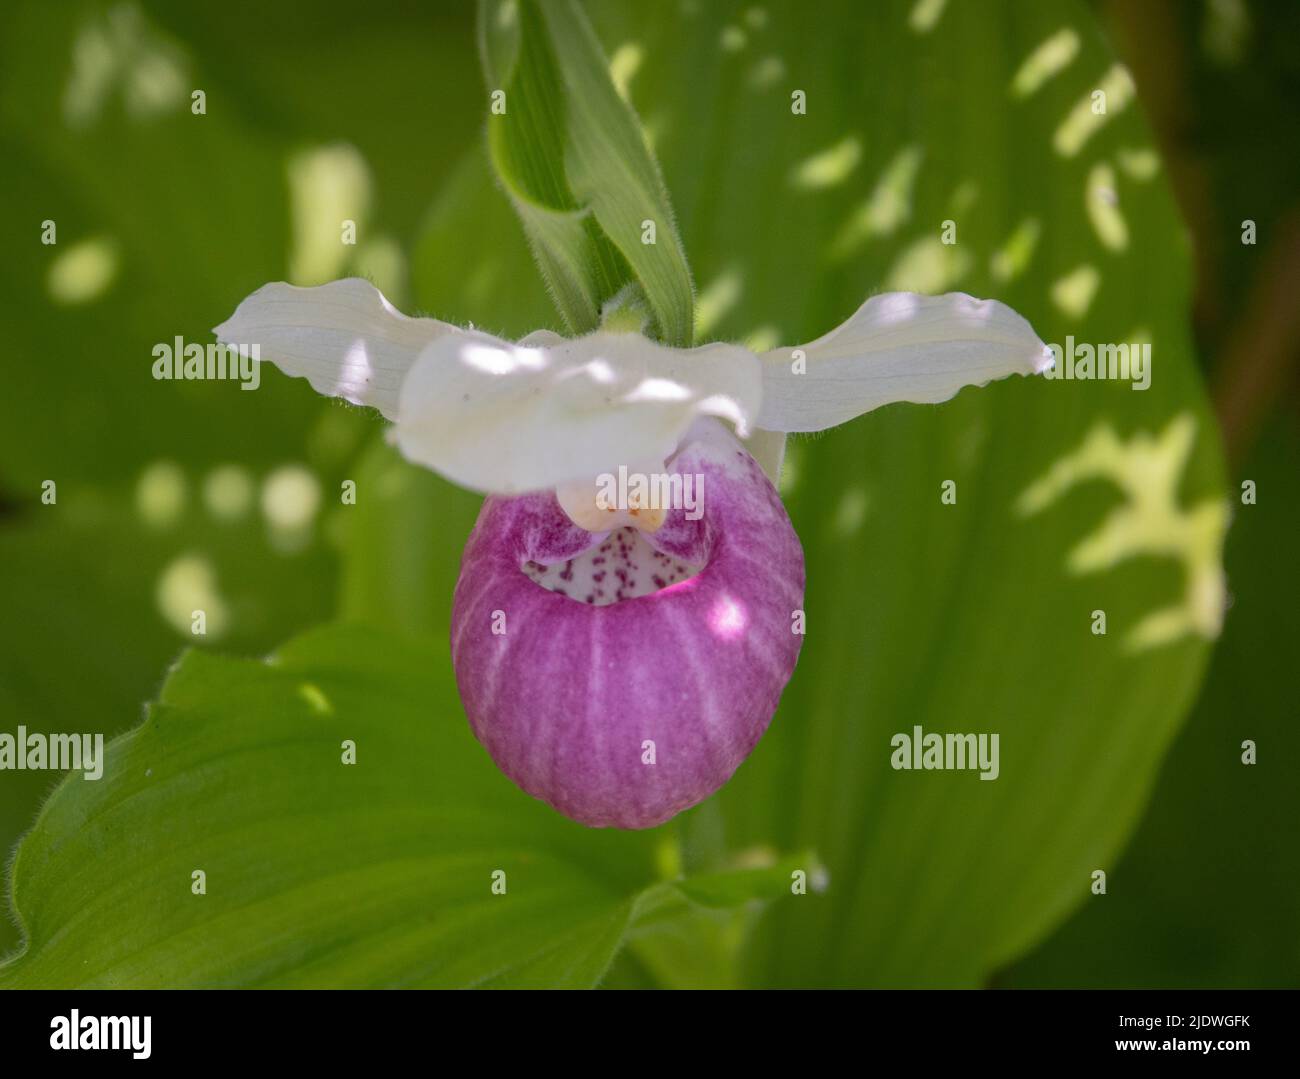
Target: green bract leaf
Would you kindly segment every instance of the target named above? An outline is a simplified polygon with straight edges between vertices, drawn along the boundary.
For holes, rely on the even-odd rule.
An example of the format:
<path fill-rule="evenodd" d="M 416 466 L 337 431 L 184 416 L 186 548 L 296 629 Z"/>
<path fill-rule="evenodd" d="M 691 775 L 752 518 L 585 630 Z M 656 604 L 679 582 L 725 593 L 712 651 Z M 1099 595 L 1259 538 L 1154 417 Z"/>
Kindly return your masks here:
<path fill-rule="evenodd" d="M 603 306 L 632 281 L 643 294 L 654 320 L 650 330 L 667 344 L 686 347 L 692 340 L 692 287 L 689 269 L 674 223 L 668 195 L 634 113 L 615 88 L 605 58 L 581 10 L 567 0 L 482 0 L 479 11 L 480 47 L 492 97 L 488 125 L 488 147 L 493 165 L 517 212 L 561 313 L 572 333 L 587 333 L 598 326 Z"/>

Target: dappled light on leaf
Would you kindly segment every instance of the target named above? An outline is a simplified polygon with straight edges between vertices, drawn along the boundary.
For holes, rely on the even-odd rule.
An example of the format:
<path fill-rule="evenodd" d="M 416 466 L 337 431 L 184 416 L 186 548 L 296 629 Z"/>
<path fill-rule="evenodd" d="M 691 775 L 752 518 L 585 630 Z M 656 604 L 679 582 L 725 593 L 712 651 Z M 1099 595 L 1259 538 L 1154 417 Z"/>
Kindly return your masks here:
<path fill-rule="evenodd" d="M 80 242 L 57 254 L 50 264 L 47 276 L 47 289 L 51 299 L 59 304 L 72 306 L 89 303 L 101 298 L 112 286 L 119 272 L 120 260 L 118 245 L 109 238 L 93 238 Z"/>
<path fill-rule="evenodd" d="M 1034 94 L 1046 83 L 1069 65 L 1078 53 L 1080 43 L 1078 33 L 1067 26 L 1043 41 L 1024 61 L 1014 76 L 1011 87 L 1013 95 L 1023 98 Z"/>
<path fill-rule="evenodd" d="M 1086 315 L 1101 284 L 1101 275 L 1094 265 L 1087 264 L 1079 267 L 1052 283 L 1050 293 L 1053 303 L 1065 314 L 1076 319 L 1081 318 Z"/>
<path fill-rule="evenodd" d="M 1022 493 L 1017 503 L 1020 514 L 1031 515 L 1048 509 L 1073 487 L 1093 479 L 1111 482 L 1123 492 L 1126 504 L 1113 511 L 1096 530 L 1077 542 L 1066 558 L 1069 571 L 1078 574 L 1101 572 L 1126 559 L 1142 556 L 1171 557 L 1179 561 L 1187 582 L 1182 602 L 1150 612 L 1126 633 L 1126 645 L 1133 652 L 1168 644 L 1189 633 L 1212 639 L 1219 635 L 1226 603 L 1226 589 L 1222 568 L 1222 548 L 1228 520 L 1226 503 L 1219 500 L 1202 501 L 1187 510 L 1179 505 L 1178 493 L 1195 435 L 1195 420 L 1186 414 L 1176 417 L 1157 437 L 1141 431 L 1125 442 L 1108 425 L 1097 426 L 1074 452 L 1056 461 L 1044 475 Z"/>

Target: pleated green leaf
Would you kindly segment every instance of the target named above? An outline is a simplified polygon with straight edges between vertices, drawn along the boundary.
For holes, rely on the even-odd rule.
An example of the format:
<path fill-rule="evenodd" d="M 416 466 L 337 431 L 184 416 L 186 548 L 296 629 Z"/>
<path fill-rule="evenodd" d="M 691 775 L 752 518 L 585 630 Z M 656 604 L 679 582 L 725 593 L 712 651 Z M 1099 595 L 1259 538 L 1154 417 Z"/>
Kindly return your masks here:
<path fill-rule="evenodd" d="M 173 670 L 143 725 L 109 744 L 100 780 L 74 773 L 58 788 L 16 853 L 12 901 L 27 938 L 26 950 L 0 968 L 0 987 L 589 986 L 597 983 L 636 922 L 667 905 L 741 906 L 782 896 L 786 863 L 679 882 L 662 876 L 674 869 L 670 836 L 592 830 L 569 821 L 512 787 L 473 739 L 456 700 L 446 649 L 355 627 L 319 630 L 289 644 L 266 663 L 189 652 Z"/>
<path fill-rule="evenodd" d="M 568 0 L 483 0 L 479 9 L 479 42 L 491 94 L 487 140 L 494 171 L 512 201 L 548 286 L 570 332 L 587 333 L 599 324 L 603 308 L 631 283 L 652 317 L 647 331 L 672 345 L 687 346 L 692 342 L 693 296 L 689 267 L 676 229 L 666 188 L 633 111 L 614 85 L 607 61 L 581 9 Z"/>

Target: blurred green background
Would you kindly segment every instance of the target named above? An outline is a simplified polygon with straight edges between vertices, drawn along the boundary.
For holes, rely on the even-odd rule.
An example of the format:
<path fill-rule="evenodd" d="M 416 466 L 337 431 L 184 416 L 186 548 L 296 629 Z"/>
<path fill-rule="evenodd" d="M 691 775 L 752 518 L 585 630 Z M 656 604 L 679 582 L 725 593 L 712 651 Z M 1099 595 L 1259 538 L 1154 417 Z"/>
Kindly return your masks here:
<path fill-rule="evenodd" d="M 0 729 L 127 732 L 186 647 L 192 607 L 210 611 L 203 656 L 182 665 L 142 732 L 115 750 L 129 781 L 64 785 L 18 860 L 17 905 L 36 944 L 0 984 L 400 984 L 1230 986 L 1300 984 L 1300 738 L 1294 729 L 1298 572 L 1287 545 L 1297 533 L 1300 165 L 1294 151 L 1300 12 L 1285 3 L 592 3 L 589 16 L 663 169 L 697 285 L 696 335 L 769 347 L 812 340 L 882 287 L 996 296 L 1026 315 L 1046 341 L 1152 341 L 1152 389 L 1102 382 L 1002 383 L 934 408 L 894 405 L 825 436 L 792 441 L 782 491 L 809 558 L 809 638 L 772 730 L 723 793 L 651 835 L 591 834 L 512 790 L 465 731 L 445 653 L 451 585 L 478 500 L 398 461 L 376 415 L 323 399 L 268 368 L 255 394 L 230 383 L 155 383 L 150 349 L 177 336 L 199 342 L 261 283 L 369 275 L 399 307 L 512 335 L 560 325 L 482 147 L 487 103 L 471 5 L 11 3 L 0 16 L 0 299 L 9 333 L 0 416 Z M 1195 630 L 1137 649 L 1126 635 L 1155 609 L 1187 609 L 1180 561 L 1152 547 L 1088 574 L 1070 571 L 1067 554 L 1125 502 L 1115 483 L 1090 483 L 1028 518 L 1014 510 L 1022 491 L 1101 428 L 1137 447 L 1183 420 L 1196 432 L 1187 462 L 1165 455 L 1179 508 L 1228 498 L 1226 617 L 1217 643 Z M 1001 731 L 1001 778 L 889 770 L 889 736 L 919 723 L 929 731 Z M 0 771 L 0 846 L 12 850 L 54 785 L 52 773 Z M 324 755 L 306 750 L 313 721 L 297 678 L 328 700 Z M 335 746 L 357 729 L 367 774 L 340 780 Z M 189 865 L 226 866 L 201 907 L 190 901 Z M 487 872 L 510 865 L 513 906 L 488 907 Z M 810 895 L 788 895 L 789 866 L 819 867 Z M 663 880 L 713 882 L 666 900 Z M 0 922 L 0 952 L 20 945 L 19 926 Z M 273 668 L 253 662 L 306 632 Z M 337 243 L 343 218 L 358 222 L 356 246 Z M 1109 95 L 1104 120 L 1086 107 L 1097 87 Z M 1092 610 L 1108 611 L 1108 636 L 1089 632 Z M 957 507 L 937 498 L 946 478 L 959 481 Z M 342 480 L 357 481 L 357 506 L 339 504 Z M 791 90 L 806 91 L 807 115 L 791 115 Z M 1241 764 L 1242 740 L 1257 742 L 1258 764 Z"/>

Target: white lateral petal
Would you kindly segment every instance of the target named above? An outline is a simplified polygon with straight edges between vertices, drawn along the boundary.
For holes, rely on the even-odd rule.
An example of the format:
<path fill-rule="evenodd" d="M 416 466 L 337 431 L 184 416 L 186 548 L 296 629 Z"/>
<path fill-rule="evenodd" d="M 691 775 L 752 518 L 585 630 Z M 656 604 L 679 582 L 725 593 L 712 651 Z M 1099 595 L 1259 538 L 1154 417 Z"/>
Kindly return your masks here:
<path fill-rule="evenodd" d="M 1052 366 L 1052 354 L 1021 315 L 996 300 L 980 300 L 960 292 L 934 296 L 897 292 L 873 296 L 840 326 L 802 348 L 807 373 L 795 373 L 795 349 L 783 348 L 763 353 L 764 380 L 760 428 L 788 432 L 819 431 L 845 422 L 868 411 L 893 402 L 934 403 L 947 400 L 967 385 L 979 385 L 1014 374 L 1039 374 Z"/>
<path fill-rule="evenodd" d="M 479 332 L 437 338 L 422 352 L 402 387 L 394 441 L 408 459 L 436 470 L 458 484 L 481 491 L 508 494 L 546 488 L 617 471 L 618 466 L 669 458 L 696 416 L 709 415 L 728 419 L 742 435 L 747 434 L 758 412 L 762 389 L 761 363 L 756 355 L 738 346 L 714 344 L 688 350 L 669 349 L 634 334 L 597 333 L 573 341 L 532 335 L 517 345 Z"/>
<path fill-rule="evenodd" d="M 368 280 L 350 277 L 317 287 L 303 288 L 280 282 L 267 284 L 241 302 L 232 316 L 213 331 L 221 342 L 236 346 L 259 346 L 261 359 L 270 361 L 291 377 L 305 377 L 319 393 L 378 408 L 388 419 L 396 419 L 401 384 L 415 359 L 430 342 L 444 335 L 461 333 L 457 328 L 437 320 L 404 316 Z"/>

